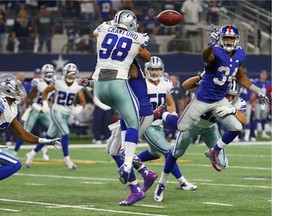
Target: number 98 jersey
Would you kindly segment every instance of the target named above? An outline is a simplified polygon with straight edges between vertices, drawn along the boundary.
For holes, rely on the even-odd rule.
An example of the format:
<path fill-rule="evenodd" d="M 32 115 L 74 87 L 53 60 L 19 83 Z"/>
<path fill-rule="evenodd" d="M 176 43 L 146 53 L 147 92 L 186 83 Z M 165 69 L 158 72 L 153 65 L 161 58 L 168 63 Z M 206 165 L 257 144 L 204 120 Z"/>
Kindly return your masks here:
<path fill-rule="evenodd" d="M 76 78 L 71 86 L 68 86 L 65 80 L 64 76 L 55 75 L 53 79 L 52 78 L 51 84 L 53 84 L 55 89 L 55 100 L 52 108 L 64 114 L 69 114 L 75 98 L 78 92 L 80 92 L 83 88 L 83 86 L 79 86 L 77 83 L 77 78 Z"/>
<path fill-rule="evenodd" d="M 138 55 L 140 46 L 144 48 L 148 45 L 149 36 L 145 34 L 123 30 L 104 22 L 94 30 L 98 32 L 97 43 L 97 63 L 95 71 L 92 78 L 96 80 L 101 80 L 101 77 L 104 77 L 109 80 L 118 79 L 128 79 L 128 72 L 134 58 Z"/>

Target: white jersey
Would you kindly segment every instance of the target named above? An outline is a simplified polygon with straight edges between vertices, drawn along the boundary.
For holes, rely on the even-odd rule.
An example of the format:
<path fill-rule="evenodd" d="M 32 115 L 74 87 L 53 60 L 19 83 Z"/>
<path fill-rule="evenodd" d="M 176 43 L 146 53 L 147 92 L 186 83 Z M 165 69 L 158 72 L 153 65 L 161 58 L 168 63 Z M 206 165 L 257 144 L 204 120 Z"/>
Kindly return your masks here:
<path fill-rule="evenodd" d="M 172 93 L 173 89 L 173 84 L 170 80 L 163 77 L 161 77 L 159 82 L 157 86 L 152 83 L 147 79 L 146 78 L 147 90 L 147 95 L 149 98 L 154 110 L 160 106 L 163 105 L 165 105 L 166 101 L 166 98 Z M 158 119 L 153 122 L 152 125 L 158 125 L 162 124 L 163 120 L 162 119 Z"/>
<path fill-rule="evenodd" d="M 4 97 L 0 96 L 0 130 L 4 130 L 9 127 L 10 124 L 17 115 L 18 113 L 17 105 L 14 101 L 10 107 L 7 101 Z"/>
<path fill-rule="evenodd" d="M 31 88 L 36 87 L 38 91 L 36 96 L 33 100 L 34 103 L 41 104 L 42 106 L 42 93 L 46 88 L 48 85 L 46 81 L 42 78 L 34 78 L 33 80 L 32 78 L 31 84 Z M 49 102 L 54 94 L 54 90 L 53 92 L 49 92 L 48 95 L 48 100 Z"/>
<path fill-rule="evenodd" d="M 208 112 L 200 116 L 200 121 L 194 125 L 203 128 L 209 128 L 213 126 L 214 124 L 218 122 L 218 120 L 213 115 L 211 112 Z M 239 97 L 233 102 L 232 101 L 232 106 L 237 110 L 242 110 L 240 111 L 246 112 L 246 101 Z"/>
<path fill-rule="evenodd" d="M 138 51 L 140 46 L 147 47 L 149 38 L 147 34 L 138 33 L 119 29 L 114 26 L 109 24 L 108 22 L 104 22 L 99 26 L 97 28 L 98 33 L 97 42 L 97 64 L 94 73 L 92 77 L 95 80 L 101 80 L 102 77 L 108 77 L 108 79 L 128 79 L 128 74 L 130 66 L 132 63 L 134 58 L 138 55 Z"/>
<path fill-rule="evenodd" d="M 83 88 L 83 86 L 79 86 L 77 83 L 77 79 L 76 78 L 72 85 L 68 86 L 65 80 L 64 76 L 55 75 L 50 83 L 54 85 L 55 91 L 55 100 L 52 108 L 64 114 L 69 114 L 70 111 L 74 101 L 75 97 L 79 91 L 80 92 Z"/>

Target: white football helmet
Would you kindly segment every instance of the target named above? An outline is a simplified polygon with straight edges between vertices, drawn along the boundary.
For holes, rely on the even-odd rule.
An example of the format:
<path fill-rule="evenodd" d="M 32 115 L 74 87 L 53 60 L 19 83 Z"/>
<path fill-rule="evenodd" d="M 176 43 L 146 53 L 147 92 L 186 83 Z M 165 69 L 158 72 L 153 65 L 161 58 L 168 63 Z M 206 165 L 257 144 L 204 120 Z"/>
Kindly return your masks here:
<path fill-rule="evenodd" d="M 70 63 L 66 64 L 63 70 L 63 74 L 65 79 L 67 83 L 73 83 L 77 76 L 79 71 L 78 70 L 77 66 L 73 63 Z"/>
<path fill-rule="evenodd" d="M 158 57 L 156 56 L 152 56 L 150 62 L 146 62 L 145 65 L 145 73 L 147 78 L 153 81 L 157 81 L 162 77 L 164 70 L 164 64 L 162 60 Z"/>
<path fill-rule="evenodd" d="M 137 23 L 137 18 L 135 14 L 132 11 L 128 10 L 122 10 L 118 12 L 117 12 L 115 16 L 114 17 L 114 26 L 123 28 L 127 30 L 128 31 L 137 31 L 137 29 L 139 25 Z"/>
<path fill-rule="evenodd" d="M 22 98 L 26 97 L 27 94 L 22 84 L 22 82 L 17 79 L 16 78 L 16 77 L 10 74 L 2 74 L 0 77 L 0 92 L 1 96 L 6 97 L 12 98 L 18 100 L 22 99 Z"/>
<path fill-rule="evenodd" d="M 226 96 L 229 101 L 229 102 L 233 102 L 234 101 L 239 97 L 240 93 L 240 87 L 237 81 L 235 81 L 237 80 L 233 78 L 229 85 L 229 89 L 227 94 Z"/>
<path fill-rule="evenodd" d="M 53 65 L 49 64 L 45 64 L 41 69 L 42 78 L 47 82 L 50 83 L 52 79 L 55 74 L 55 70 Z"/>

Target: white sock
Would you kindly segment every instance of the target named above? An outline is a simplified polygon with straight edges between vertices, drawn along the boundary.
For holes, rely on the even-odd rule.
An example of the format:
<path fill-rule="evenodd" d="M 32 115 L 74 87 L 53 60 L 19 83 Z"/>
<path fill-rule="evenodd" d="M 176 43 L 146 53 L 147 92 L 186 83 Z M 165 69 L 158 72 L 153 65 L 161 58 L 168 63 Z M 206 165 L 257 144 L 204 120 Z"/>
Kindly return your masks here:
<path fill-rule="evenodd" d="M 170 174 L 167 174 L 162 171 L 161 176 L 159 180 L 159 184 L 160 183 L 164 185 L 166 185 L 168 180 L 168 175 Z"/>
<path fill-rule="evenodd" d="M 36 150 L 31 150 L 31 152 L 29 153 L 33 158 L 37 153 L 34 151 Z"/>
<path fill-rule="evenodd" d="M 245 129 L 245 133 L 244 138 L 245 140 L 249 140 L 250 134 L 250 129 Z"/>
<path fill-rule="evenodd" d="M 125 142 L 125 158 L 124 162 L 130 170 L 132 166 L 133 157 L 135 153 L 137 145 L 136 143 L 129 142 Z"/>
<path fill-rule="evenodd" d="M 187 181 L 184 177 L 183 174 L 181 177 L 176 180 L 180 183 L 178 184 L 181 184 Z"/>

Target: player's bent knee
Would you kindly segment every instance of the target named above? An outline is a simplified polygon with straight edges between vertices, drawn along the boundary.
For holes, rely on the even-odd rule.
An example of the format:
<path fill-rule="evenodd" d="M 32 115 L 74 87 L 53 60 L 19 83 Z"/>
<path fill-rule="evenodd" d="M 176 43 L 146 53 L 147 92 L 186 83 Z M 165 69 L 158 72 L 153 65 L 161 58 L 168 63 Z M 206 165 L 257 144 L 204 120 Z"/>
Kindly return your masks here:
<path fill-rule="evenodd" d="M 242 131 L 243 130 L 243 126 L 238 120 L 236 123 L 235 121 L 234 129 L 237 131 Z"/>

